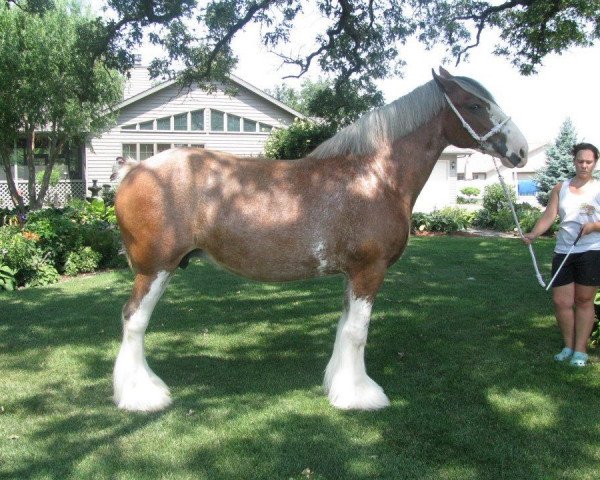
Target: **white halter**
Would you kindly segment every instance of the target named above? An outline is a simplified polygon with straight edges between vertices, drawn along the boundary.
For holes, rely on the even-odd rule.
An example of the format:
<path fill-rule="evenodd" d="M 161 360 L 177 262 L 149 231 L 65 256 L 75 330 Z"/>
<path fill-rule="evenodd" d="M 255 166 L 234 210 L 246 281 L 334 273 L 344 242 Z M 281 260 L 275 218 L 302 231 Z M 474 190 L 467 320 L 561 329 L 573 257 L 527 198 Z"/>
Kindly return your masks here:
<path fill-rule="evenodd" d="M 481 145 L 486 141 L 492 136 L 500 131 L 505 124 L 511 119 L 508 117 L 501 122 L 493 126 L 489 132 L 482 136 L 478 135 L 466 121 L 454 105 L 446 93 L 443 93 L 449 105 L 457 116 L 461 122 L 463 126 L 472 137 L 476 141 Z"/>

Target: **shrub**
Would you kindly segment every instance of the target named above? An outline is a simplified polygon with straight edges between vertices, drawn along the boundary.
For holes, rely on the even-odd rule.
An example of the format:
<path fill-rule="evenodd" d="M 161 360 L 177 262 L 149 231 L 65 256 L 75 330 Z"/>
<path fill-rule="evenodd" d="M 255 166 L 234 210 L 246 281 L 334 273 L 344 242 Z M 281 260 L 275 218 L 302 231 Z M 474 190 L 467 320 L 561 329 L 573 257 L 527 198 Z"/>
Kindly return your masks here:
<path fill-rule="evenodd" d="M 114 207 L 105 205 L 100 199 L 91 202 L 73 201 L 63 209 L 49 208 L 34 211 L 25 216 L 18 215 L 13 212 L 2 212 L 3 218 L 7 220 L 4 226 L 0 226 L 0 267 L 2 271 L 0 278 L 0 288 L 44 285 L 58 281 L 60 272 L 66 272 L 71 275 L 81 272 L 88 272 L 103 267 L 121 267 L 126 266 L 125 258 L 119 254 L 120 244 L 120 234 L 116 224 Z"/>
<path fill-rule="evenodd" d="M 476 213 L 473 221 L 473 225 L 480 228 L 485 228 L 500 231 L 513 231 L 516 227 L 511 209 L 501 184 L 493 184 L 485 187 L 483 198 L 483 208 Z M 513 186 L 508 186 L 509 193 L 518 218 L 521 224 L 521 219 L 527 217 L 528 224 L 535 216 L 534 210 L 540 212 L 528 204 L 524 203 L 516 204 L 517 197 Z M 523 227 L 523 231 L 529 231 Z"/>
<path fill-rule="evenodd" d="M 500 183 L 485 186 L 483 198 L 483 208 L 489 212 L 493 216 L 502 210 L 511 208 L 510 207 L 503 188 Z M 512 203 L 516 205 L 517 197 L 514 188 L 511 186 L 507 186 Z"/>
<path fill-rule="evenodd" d="M 47 256 L 44 257 L 37 255 L 31 259 L 32 274 L 30 278 L 26 283 L 25 286 L 29 287 L 38 286 L 43 286 L 55 283 L 61 278 L 57 270 L 52 263 L 47 260 Z"/>
<path fill-rule="evenodd" d="M 9 267 L 0 263 L 0 290 L 4 290 L 11 291 L 15 289 L 17 285 L 17 281 L 15 276 L 16 274 L 16 270 Z"/>
<path fill-rule="evenodd" d="M 26 228 L 40 237 L 40 246 L 44 252 L 48 252 L 57 269 L 62 269 L 68 252 L 78 248 L 82 243 L 81 233 L 76 223 L 66 215 L 64 210 L 49 208 L 36 211 L 29 214 L 27 219 Z"/>
<path fill-rule="evenodd" d="M 110 207 L 114 206 L 114 202 L 116 193 L 116 187 L 112 187 L 108 189 L 103 189 L 102 194 L 102 198 L 106 207 Z"/>
<path fill-rule="evenodd" d="M 27 231 L 22 231 L 17 227 L 9 226 L 0 227 L 0 263 L 13 271 L 18 286 L 25 285 L 35 276 L 36 260 L 42 257 L 42 251 L 38 245 L 39 237 L 34 233 Z"/>
<path fill-rule="evenodd" d="M 77 250 L 69 253 L 66 261 L 64 270 L 67 275 L 75 275 L 79 273 L 87 273 L 92 272 L 97 269 L 99 263 L 102 256 L 97 252 L 96 252 L 89 247 L 82 247 Z"/>
<path fill-rule="evenodd" d="M 471 225 L 473 214 L 463 209 L 456 207 L 446 207 L 427 214 L 418 212 L 414 213 L 412 219 L 412 231 L 415 232 L 416 230 L 423 231 L 450 233 L 466 229 Z"/>
<path fill-rule="evenodd" d="M 478 203 L 478 198 L 476 198 L 480 193 L 480 189 L 476 187 L 468 186 L 460 189 L 460 195 L 457 196 L 457 204 L 474 204 Z"/>
<path fill-rule="evenodd" d="M 469 187 L 465 187 L 460 190 L 461 194 L 462 194 L 468 197 L 478 196 L 481 193 L 479 188 L 471 186 L 467 186 Z"/>

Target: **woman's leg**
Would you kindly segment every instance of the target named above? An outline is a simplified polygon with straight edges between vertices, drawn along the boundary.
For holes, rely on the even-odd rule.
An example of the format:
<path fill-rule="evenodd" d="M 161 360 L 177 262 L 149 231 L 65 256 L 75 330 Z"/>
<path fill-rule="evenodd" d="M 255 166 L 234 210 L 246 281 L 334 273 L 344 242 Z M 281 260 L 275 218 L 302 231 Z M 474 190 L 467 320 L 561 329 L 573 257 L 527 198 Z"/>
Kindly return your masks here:
<path fill-rule="evenodd" d="M 574 345 L 573 349 L 578 352 L 586 352 L 587 348 L 587 343 L 593 327 L 595 318 L 594 303 L 595 296 L 598 288 L 594 286 L 587 286 L 574 283 L 574 301 L 575 305 L 574 316 Z"/>
<path fill-rule="evenodd" d="M 575 284 L 571 283 L 566 285 L 552 288 L 555 314 L 564 342 L 564 346 L 571 349 L 575 349 L 575 314 L 574 310 L 575 302 Z"/>

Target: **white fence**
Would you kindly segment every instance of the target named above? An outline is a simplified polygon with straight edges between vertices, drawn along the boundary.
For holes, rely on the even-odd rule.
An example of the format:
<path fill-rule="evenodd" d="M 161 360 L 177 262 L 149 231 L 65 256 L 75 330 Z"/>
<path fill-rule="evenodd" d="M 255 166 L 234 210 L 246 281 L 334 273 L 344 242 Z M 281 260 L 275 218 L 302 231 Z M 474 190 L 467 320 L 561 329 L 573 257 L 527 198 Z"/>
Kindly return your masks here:
<path fill-rule="evenodd" d="M 74 198 L 85 198 L 85 185 L 83 180 L 73 180 L 71 181 L 61 181 L 55 186 L 50 186 L 44 199 L 45 204 L 57 206 L 63 206 L 70 200 Z M 12 202 L 8 186 L 6 181 L 0 181 L 0 208 L 11 208 L 14 206 Z M 26 204 L 28 203 L 27 194 L 28 182 L 19 182 L 16 187 L 22 192 Z M 39 185 L 36 185 L 36 191 L 39 192 Z"/>

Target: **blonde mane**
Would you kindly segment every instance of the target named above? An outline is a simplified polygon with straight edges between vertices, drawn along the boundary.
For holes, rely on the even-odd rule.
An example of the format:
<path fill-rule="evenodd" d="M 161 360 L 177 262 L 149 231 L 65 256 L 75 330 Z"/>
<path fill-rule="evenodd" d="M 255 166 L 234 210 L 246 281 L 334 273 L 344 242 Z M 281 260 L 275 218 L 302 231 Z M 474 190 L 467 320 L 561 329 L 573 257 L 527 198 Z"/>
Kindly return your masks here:
<path fill-rule="evenodd" d="M 432 80 L 391 103 L 366 114 L 354 123 L 344 128 L 331 138 L 320 145 L 307 156 L 322 159 L 337 156 L 353 155 L 362 156 L 373 154 L 384 145 L 389 145 L 396 139 L 406 135 L 435 116 L 445 106 L 445 99 L 438 86 Z"/>

